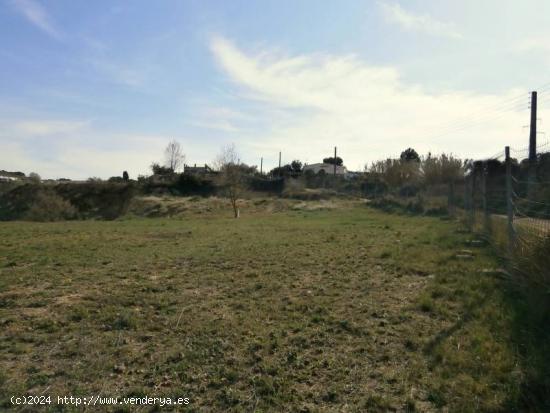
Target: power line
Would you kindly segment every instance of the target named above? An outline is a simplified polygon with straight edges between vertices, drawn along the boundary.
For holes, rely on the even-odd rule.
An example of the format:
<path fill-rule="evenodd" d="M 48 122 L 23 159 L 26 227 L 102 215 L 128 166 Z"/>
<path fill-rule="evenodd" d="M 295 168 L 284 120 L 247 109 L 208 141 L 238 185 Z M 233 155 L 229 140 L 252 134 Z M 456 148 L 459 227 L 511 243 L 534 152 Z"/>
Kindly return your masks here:
<path fill-rule="evenodd" d="M 483 117 L 472 122 L 465 122 L 461 124 L 430 136 L 430 140 L 431 139 L 447 135 L 451 133 L 455 133 L 470 129 L 474 127 L 482 125 L 490 121 L 496 120 L 508 115 L 508 111 L 501 113 Z"/>
<path fill-rule="evenodd" d="M 472 113 L 471 116 L 466 115 L 459 119 L 446 123 L 441 124 L 440 127 L 442 130 L 430 136 L 430 139 L 461 131 L 476 126 L 478 126 L 489 121 L 500 118 L 511 111 L 518 111 L 522 109 L 526 109 L 530 103 L 529 98 L 529 92 L 505 99 L 494 105 L 490 105 L 482 108 L 476 112 Z M 534 89 L 542 92 L 550 90 L 550 81 Z"/>

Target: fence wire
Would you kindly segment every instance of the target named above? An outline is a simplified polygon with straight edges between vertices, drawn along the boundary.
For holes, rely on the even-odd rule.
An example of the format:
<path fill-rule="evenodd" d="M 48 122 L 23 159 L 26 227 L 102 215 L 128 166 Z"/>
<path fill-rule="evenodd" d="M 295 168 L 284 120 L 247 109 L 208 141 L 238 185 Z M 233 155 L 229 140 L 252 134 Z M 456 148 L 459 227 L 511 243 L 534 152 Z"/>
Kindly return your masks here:
<path fill-rule="evenodd" d="M 464 219 L 470 229 L 478 233 L 506 257 L 527 256 L 545 240 L 550 240 L 550 141 L 545 141 L 537 145 L 536 159 L 529 159 L 529 148 L 510 148 L 508 162 L 505 149 L 487 158 L 473 161 L 465 177 L 464 188 Z"/>

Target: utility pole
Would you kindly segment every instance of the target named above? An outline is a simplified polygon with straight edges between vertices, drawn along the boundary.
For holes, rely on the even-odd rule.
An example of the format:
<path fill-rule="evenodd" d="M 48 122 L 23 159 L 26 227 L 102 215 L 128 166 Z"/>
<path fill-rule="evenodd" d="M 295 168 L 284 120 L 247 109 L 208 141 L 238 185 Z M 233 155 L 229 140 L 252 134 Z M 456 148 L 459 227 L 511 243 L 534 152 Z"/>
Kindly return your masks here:
<path fill-rule="evenodd" d="M 336 176 L 336 171 L 337 167 L 336 163 L 337 153 L 337 148 L 335 145 L 334 150 L 334 176 Z"/>
<path fill-rule="evenodd" d="M 281 152 L 279 152 L 279 168 L 281 168 Z"/>
<path fill-rule="evenodd" d="M 263 157 L 261 157 L 260 169 L 260 173 L 262 176 L 263 172 Z"/>
<path fill-rule="evenodd" d="M 529 152 L 528 175 L 528 197 L 531 198 L 533 194 L 534 190 L 534 185 L 536 181 L 536 172 L 537 150 L 537 92 L 533 91 L 531 94 L 530 130 L 529 143 Z"/>

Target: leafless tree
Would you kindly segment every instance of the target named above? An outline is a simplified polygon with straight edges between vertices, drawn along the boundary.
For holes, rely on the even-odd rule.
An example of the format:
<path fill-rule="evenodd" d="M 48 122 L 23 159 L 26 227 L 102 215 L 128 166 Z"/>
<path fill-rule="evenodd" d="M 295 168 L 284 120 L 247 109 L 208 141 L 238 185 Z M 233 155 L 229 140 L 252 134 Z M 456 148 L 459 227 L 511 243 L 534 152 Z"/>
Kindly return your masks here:
<path fill-rule="evenodd" d="M 216 167 L 219 169 L 220 175 L 220 184 L 223 186 L 232 206 L 235 218 L 239 218 L 239 212 L 237 202 L 242 187 L 244 172 L 242 165 L 240 163 L 239 156 L 234 144 L 230 144 L 230 145 L 223 147 L 215 162 Z"/>
<path fill-rule="evenodd" d="M 182 167 L 185 160 L 185 155 L 182 150 L 181 145 L 177 141 L 173 140 L 166 146 L 165 152 L 165 158 L 166 166 L 175 172 Z"/>

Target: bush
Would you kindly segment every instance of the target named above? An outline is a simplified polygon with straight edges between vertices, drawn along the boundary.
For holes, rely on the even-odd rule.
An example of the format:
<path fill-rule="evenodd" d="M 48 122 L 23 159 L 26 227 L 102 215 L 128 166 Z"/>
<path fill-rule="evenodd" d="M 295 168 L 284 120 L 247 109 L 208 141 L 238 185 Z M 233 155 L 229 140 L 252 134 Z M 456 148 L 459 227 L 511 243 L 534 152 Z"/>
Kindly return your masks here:
<path fill-rule="evenodd" d="M 365 179 L 360 182 L 360 187 L 361 193 L 365 196 L 370 198 L 374 198 L 379 197 L 383 195 L 388 191 L 388 187 L 382 180 L 377 177 L 372 177 L 374 176 L 367 175 Z"/>
<path fill-rule="evenodd" d="M 426 186 L 429 186 L 459 181 L 463 177 L 465 170 L 465 166 L 464 161 L 451 155 L 443 154 L 434 156 L 430 152 L 427 156 L 422 158 L 421 165 L 423 181 Z"/>
<path fill-rule="evenodd" d="M 419 191 L 419 187 L 417 185 L 413 184 L 404 184 L 399 190 L 399 195 L 403 197 L 412 197 L 417 195 Z"/>
<path fill-rule="evenodd" d="M 182 195 L 202 195 L 204 196 L 213 194 L 215 191 L 214 183 L 210 180 L 201 178 L 193 175 L 183 173 L 179 175 L 179 176 L 175 184 L 174 183 L 174 188 Z"/>
<path fill-rule="evenodd" d="M 0 194 L 0 221 L 27 219 L 46 221 L 77 218 L 82 219 L 92 218 L 115 219 L 125 213 L 135 192 L 135 186 L 128 183 L 87 182 L 83 183 L 62 183 L 55 185 L 29 184 L 20 185 Z"/>
<path fill-rule="evenodd" d="M 130 183 L 88 182 L 84 183 L 59 184 L 55 187 L 55 191 L 65 199 L 69 199 L 77 209 L 81 218 L 100 218 L 110 220 L 115 219 L 123 215 L 127 210 L 131 200 L 135 193 L 135 187 Z"/>
<path fill-rule="evenodd" d="M 47 192 L 38 192 L 32 204 L 24 216 L 25 219 L 32 221 L 46 222 L 73 219 L 77 217 L 76 209 L 71 203 L 55 193 Z"/>
<path fill-rule="evenodd" d="M 272 179 L 260 177 L 251 177 L 249 180 L 248 185 L 251 190 L 257 191 L 261 191 L 278 193 L 282 192 L 285 185 L 285 178 L 278 178 Z"/>
<path fill-rule="evenodd" d="M 162 175 L 160 176 L 167 175 L 172 175 L 174 174 L 174 170 L 170 167 L 162 166 L 157 163 L 153 163 L 151 166 L 151 169 L 154 175 Z"/>
<path fill-rule="evenodd" d="M 445 200 L 439 197 L 425 197 L 419 194 L 411 198 L 406 198 L 389 195 L 386 195 L 372 200 L 369 205 L 387 212 L 394 213 L 407 213 L 415 215 L 443 216 L 449 214 Z"/>
<path fill-rule="evenodd" d="M 387 159 L 384 161 L 378 161 L 373 163 L 369 169 L 372 176 L 381 179 L 389 188 L 398 188 L 406 184 L 417 184 L 420 179 L 420 164 L 415 161 L 408 161 L 400 159 Z"/>

